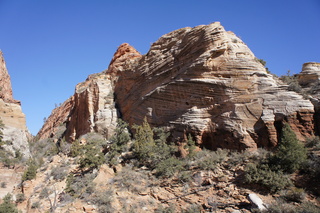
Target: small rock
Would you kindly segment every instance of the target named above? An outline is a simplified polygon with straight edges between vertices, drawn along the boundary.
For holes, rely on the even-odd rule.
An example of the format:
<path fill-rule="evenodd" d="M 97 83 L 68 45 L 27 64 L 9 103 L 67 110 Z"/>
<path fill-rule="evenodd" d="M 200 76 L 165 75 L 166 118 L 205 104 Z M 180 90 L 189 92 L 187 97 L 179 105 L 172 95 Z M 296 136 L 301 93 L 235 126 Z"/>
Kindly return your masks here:
<path fill-rule="evenodd" d="M 248 199 L 250 202 L 254 207 L 259 209 L 260 210 L 266 210 L 265 204 L 264 204 L 262 200 L 258 195 L 254 194 L 249 194 L 248 197 Z"/>

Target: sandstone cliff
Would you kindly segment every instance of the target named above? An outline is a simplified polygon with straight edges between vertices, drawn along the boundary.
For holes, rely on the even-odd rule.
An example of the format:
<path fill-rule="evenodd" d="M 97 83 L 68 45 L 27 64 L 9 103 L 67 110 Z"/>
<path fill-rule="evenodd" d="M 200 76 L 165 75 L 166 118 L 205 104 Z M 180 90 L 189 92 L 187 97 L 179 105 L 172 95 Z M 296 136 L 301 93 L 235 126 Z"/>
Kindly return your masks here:
<path fill-rule="evenodd" d="M 263 66 L 255 57 L 246 44 L 233 33 L 225 31 L 219 22 L 208 25 L 203 25 L 192 28 L 185 28 L 174 31 L 163 36 L 152 45 L 148 53 L 142 56 L 132 47 L 127 44 L 121 45 L 114 56 L 107 70 L 99 74 L 90 76 L 84 83 L 79 84 L 73 97 L 67 101 L 71 110 L 66 110 L 62 107 L 54 111 L 40 132 L 38 137 L 44 137 L 54 133 L 54 128 L 46 128 L 57 124 L 59 119 L 66 124 L 67 129 L 65 135 L 68 140 L 77 138 L 82 134 L 92 131 L 99 131 L 107 136 L 111 134 L 115 124 L 118 109 L 120 117 L 131 124 L 140 124 L 146 116 L 151 125 L 166 127 L 171 131 L 173 140 L 184 140 L 189 133 L 194 137 L 199 145 L 210 149 L 223 148 L 240 149 L 263 147 L 272 147 L 276 145 L 283 121 L 287 121 L 301 139 L 313 134 L 312 118 L 314 113 L 312 103 L 296 93 L 287 90 L 287 86 L 282 84 L 270 74 L 268 74 Z M 62 119 L 56 111 L 63 112 Z"/>
<path fill-rule="evenodd" d="M 8 73 L 3 55 L 0 50 L 0 89 L 1 87 L 0 96 L 0 117 L 4 125 L 2 130 L 3 134 L 3 141 L 7 141 L 11 142 L 7 145 L 2 146 L 14 155 L 15 151 L 18 150 L 27 157 L 31 156 L 30 155 L 28 141 L 29 134 L 28 130 L 26 126 L 26 121 L 25 116 L 21 109 L 20 101 L 14 100 L 12 94 L 12 89 L 11 84 L 10 77 Z"/>
<path fill-rule="evenodd" d="M 288 121 L 301 139 L 312 134 L 313 128 L 312 122 L 313 110 L 312 104 L 296 93 L 286 90 L 286 86 L 279 84 L 265 69 L 258 61 L 250 50 L 234 33 L 225 31 L 219 22 L 211 25 L 180 29 L 163 36 L 151 46 L 149 52 L 136 62 L 135 67 L 119 72 L 120 77 L 115 85 L 116 102 L 124 119 L 131 124 L 135 123 L 140 124 L 145 116 L 153 126 L 168 126 L 172 131 L 175 138 L 185 138 L 186 133 L 191 133 L 196 137 L 197 141 L 201 146 L 212 149 L 220 147 L 237 149 L 254 148 L 258 146 L 271 147 L 277 145 L 277 138 L 283 121 Z"/>

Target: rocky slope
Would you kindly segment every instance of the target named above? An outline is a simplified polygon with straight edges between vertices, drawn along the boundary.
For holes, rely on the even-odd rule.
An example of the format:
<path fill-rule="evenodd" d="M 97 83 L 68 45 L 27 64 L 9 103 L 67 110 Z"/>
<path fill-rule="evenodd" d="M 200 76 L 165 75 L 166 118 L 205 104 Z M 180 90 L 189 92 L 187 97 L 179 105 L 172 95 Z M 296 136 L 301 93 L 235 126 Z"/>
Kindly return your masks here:
<path fill-rule="evenodd" d="M 3 148 L 14 155 L 15 151 L 19 150 L 25 157 L 29 157 L 30 155 L 28 143 L 29 132 L 26 126 L 26 121 L 25 116 L 21 108 L 20 101 L 15 100 L 12 95 L 12 91 L 10 77 L 6 68 L 6 64 L 2 53 L 0 50 L 0 89 L 1 87 L 0 96 L 0 117 L 4 125 L 2 130 L 3 134 L 3 141 L 10 141 L 9 144 L 3 146 Z"/>
<path fill-rule="evenodd" d="M 132 47 L 127 44 L 121 45 L 115 54 L 107 70 L 99 74 L 91 76 L 85 82 L 78 85 L 75 94 L 49 117 L 47 122 L 39 133 L 40 138 L 54 134 L 56 126 L 62 123 L 66 124 L 65 138 L 70 141 L 87 132 L 97 131 L 108 136 L 113 131 L 118 112 L 120 117 L 130 124 L 141 124 L 145 116 L 152 126 L 161 126 L 169 129 L 173 140 L 183 141 L 190 133 L 200 146 L 211 149 L 226 148 L 242 150 L 247 148 L 268 147 L 274 147 L 277 143 L 283 120 L 287 121 L 300 139 L 313 135 L 313 125 L 312 121 L 314 112 L 312 103 L 296 93 L 287 90 L 287 86 L 282 84 L 271 76 L 246 45 L 234 33 L 225 31 L 222 25 L 217 22 L 209 25 L 203 25 L 192 28 L 188 27 L 174 31 L 163 36 L 152 45 L 148 53 L 142 56 Z M 63 106 L 69 106 L 65 110 Z"/>

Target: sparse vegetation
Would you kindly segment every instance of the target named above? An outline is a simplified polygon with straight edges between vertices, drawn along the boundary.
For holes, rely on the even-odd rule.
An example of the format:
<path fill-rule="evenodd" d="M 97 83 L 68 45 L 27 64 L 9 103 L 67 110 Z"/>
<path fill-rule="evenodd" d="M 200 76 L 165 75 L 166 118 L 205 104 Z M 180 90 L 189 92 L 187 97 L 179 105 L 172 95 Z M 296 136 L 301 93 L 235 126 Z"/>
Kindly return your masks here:
<path fill-rule="evenodd" d="M 22 177 L 22 181 L 25 181 L 34 179 L 36 176 L 38 166 L 35 160 L 33 159 L 29 159 L 28 163 L 27 164 L 28 166 L 24 173 Z"/>
<path fill-rule="evenodd" d="M 3 201 L 0 205 L 0 213 L 18 213 L 18 210 L 12 200 L 12 195 L 8 193 L 3 199 Z"/>
<path fill-rule="evenodd" d="M 78 198 L 83 199 L 88 197 L 89 198 L 92 193 L 93 193 L 95 185 L 92 181 L 95 178 L 96 174 L 89 173 L 85 174 L 74 174 L 70 173 L 67 178 L 66 182 L 66 186 L 65 191 L 66 192 L 75 198 Z"/>
<path fill-rule="evenodd" d="M 16 197 L 16 201 L 17 203 L 21 203 L 26 200 L 25 194 L 21 193 L 19 194 L 17 194 Z"/>

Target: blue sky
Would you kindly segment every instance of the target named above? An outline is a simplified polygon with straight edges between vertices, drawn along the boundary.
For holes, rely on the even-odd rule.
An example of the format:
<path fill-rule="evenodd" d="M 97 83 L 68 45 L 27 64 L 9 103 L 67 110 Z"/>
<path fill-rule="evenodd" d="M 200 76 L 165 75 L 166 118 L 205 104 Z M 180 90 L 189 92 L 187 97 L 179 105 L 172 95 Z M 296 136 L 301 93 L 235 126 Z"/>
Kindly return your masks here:
<path fill-rule="evenodd" d="M 320 62 L 320 0 L 200 0 L 196 1 L 182 0 L 163 0 L 159 1 L 127 0 L 95 0 L 91 1 L 77 0 L 57 0 L 53 1 L 45 0 L 0 0 L 0 49 L 3 51 L 9 73 L 11 76 L 14 98 L 22 101 L 22 110 L 26 114 L 28 128 L 34 136 L 42 126 L 44 117 L 48 117 L 56 104 L 62 103 L 74 93 L 74 89 L 76 84 L 85 80 L 89 74 L 100 72 L 106 69 L 114 53 L 119 45 L 125 42 L 130 44 L 143 54 L 147 52 L 151 44 L 164 34 L 183 27 L 192 27 L 213 22 L 220 21 L 227 31 L 232 31 L 245 42 L 257 57 L 265 60 L 270 71 L 278 75 L 285 75 L 288 69 L 295 73 L 300 72 L 303 63 L 313 61 Z"/>

